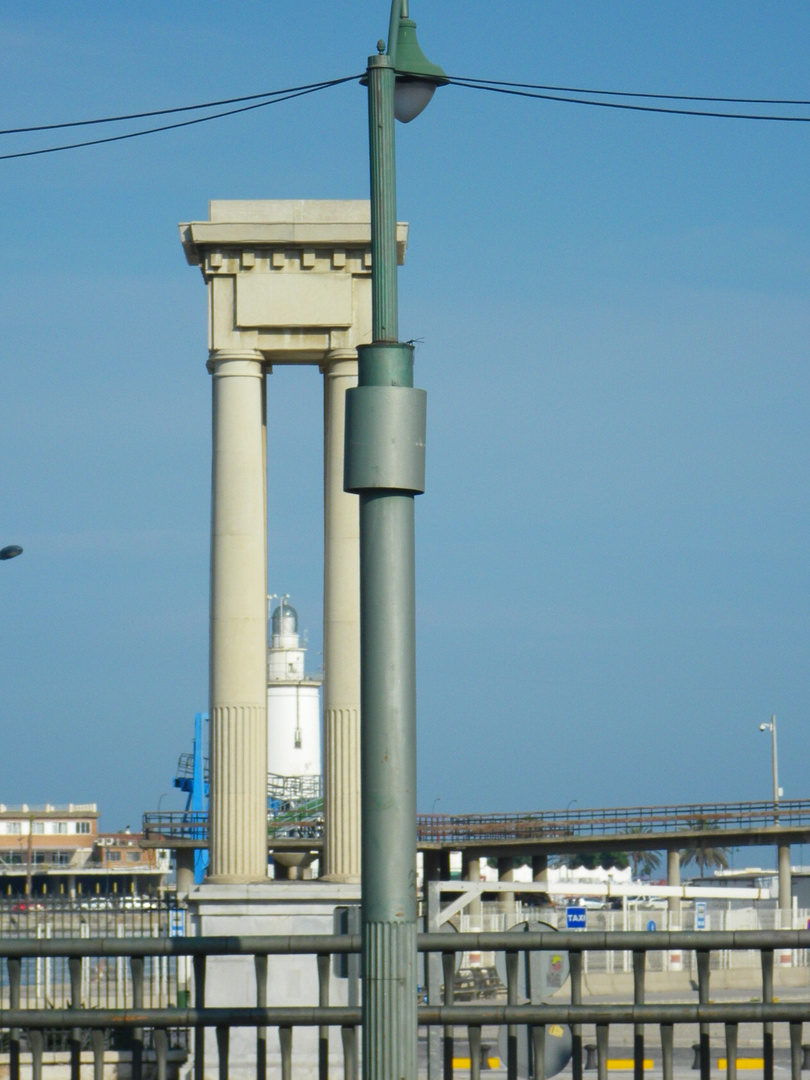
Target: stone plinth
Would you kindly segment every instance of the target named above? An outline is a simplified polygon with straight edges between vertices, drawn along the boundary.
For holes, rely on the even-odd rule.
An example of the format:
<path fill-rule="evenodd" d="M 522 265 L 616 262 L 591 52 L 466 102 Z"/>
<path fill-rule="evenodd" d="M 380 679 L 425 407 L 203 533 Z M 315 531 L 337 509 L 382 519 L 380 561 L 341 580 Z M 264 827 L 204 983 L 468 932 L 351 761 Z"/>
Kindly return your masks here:
<path fill-rule="evenodd" d="M 255 935 L 330 934 L 335 932 L 335 908 L 360 904 L 360 885 L 303 881 L 283 883 L 269 881 L 261 884 L 203 884 L 188 896 L 193 933 L 206 936 Z M 267 1006 L 314 1006 L 318 1004 L 318 978 L 316 956 L 268 956 Z M 205 1003 L 211 1007 L 254 1007 L 256 1003 L 256 980 L 253 956 L 221 956 L 207 959 Z M 256 1030 L 233 1028 L 230 1035 L 229 1076 L 234 1080 L 256 1080 Z M 302 1028 L 293 1030 L 292 1069 L 295 1080 L 318 1080 L 318 1028 Z M 330 966 L 329 1004 L 359 1004 L 357 985 L 336 975 L 334 961 Z M 205 1044 L 205 1080 L 219 1080 L 216 1034 L 207 1030 Z M 268 1080 L 280 1077 L 280 1054 L 277 1031 L 267 1028 Z M 343 1075 L 342 1047 L 339 1033 L 330 1032 L 330 1074 Z"/>

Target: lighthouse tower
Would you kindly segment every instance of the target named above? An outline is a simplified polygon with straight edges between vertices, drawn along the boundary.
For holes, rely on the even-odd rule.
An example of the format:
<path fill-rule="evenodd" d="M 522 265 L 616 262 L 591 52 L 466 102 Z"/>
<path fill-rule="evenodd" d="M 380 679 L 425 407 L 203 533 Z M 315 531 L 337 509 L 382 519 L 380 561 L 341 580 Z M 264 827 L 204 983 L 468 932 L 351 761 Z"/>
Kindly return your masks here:
<path fill-rule="evenodd" d="M 287 799 L 315 798 L 321 795 L 321 747 L 319 690 L 323 680 L 320 675 L 305 674 L 305 646 L 300 643 L 297 613 L 284 595 L 272 613 L 268 654 L 267 728 L 268 768 L 268 794 Z"/>

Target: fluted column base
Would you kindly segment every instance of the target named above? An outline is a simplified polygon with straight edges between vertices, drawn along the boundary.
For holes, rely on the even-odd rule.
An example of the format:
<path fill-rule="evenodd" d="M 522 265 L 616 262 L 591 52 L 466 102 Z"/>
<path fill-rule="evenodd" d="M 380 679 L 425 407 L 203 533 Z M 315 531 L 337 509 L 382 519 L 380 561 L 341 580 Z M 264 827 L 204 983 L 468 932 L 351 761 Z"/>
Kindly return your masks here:
<path fill-rule="evenodd" d="M 211 719 L 211 769 L 218 782 L 211 788 L 211 861 L 214 872 L 209 879 L 218 882 L 244 882 L 259 881 L 267 877 L 267 843 L 266 820 L 257 820 L 255 807 L 266 799 L 266 769 L 261 766 L 266 749 L 266 706 L 234 704 L 214 707 Z"/>
<path fill-rule="evenodd" d="M 415 1080 L 417 1057 L 417 1003 L 414 991 L 417 955 L 415 922 L 366 922 L 363 931 L 363 1007 L 362 1020 L 363 1042 L 362 1080 Z"/>
<path fill-rule="evenodd" d="M 359 709 L 355 707 L 327 708 L 324 715 L 325 771 L 325 846 L 322 878 L 329 881 L 356 882 L 360 880 L 361 865 L 360 796 L 360 726 Z"/>

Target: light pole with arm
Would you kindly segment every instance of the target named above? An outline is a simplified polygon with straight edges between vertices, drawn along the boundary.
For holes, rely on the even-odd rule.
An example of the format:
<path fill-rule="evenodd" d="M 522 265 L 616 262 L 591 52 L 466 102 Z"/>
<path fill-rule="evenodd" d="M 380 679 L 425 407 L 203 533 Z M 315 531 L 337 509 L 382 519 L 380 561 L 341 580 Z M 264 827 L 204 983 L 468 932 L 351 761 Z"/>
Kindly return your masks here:
<path fill-rule="evenodd" d="M 360 555 L 361 733 L 362 1026 L 364 1080 L 415 1080 L 417 1036 L 416 1009 L 416 762 L 414 496 L 424 491 L 425 393 L 413 387 L 413 346 L 398 341 L 395 150 L 394 119 L 410 121 L 426 106 L 436 86 L 447 78 L 421 54 L 404 0 L 392 0 L 388 47 L 382 41 L 367 67 L 371 212 L 372 344 L 358 347 L 358 386 L 346 392 L 345 490 L 359 495 Z"/>

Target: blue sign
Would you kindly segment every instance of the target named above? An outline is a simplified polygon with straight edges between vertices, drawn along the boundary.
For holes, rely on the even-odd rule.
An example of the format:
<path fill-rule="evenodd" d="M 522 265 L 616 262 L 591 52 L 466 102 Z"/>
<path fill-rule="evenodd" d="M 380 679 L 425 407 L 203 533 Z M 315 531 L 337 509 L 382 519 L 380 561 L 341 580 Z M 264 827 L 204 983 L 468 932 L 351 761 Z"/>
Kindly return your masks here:
<path fill-rule="evenodd" d="M 705 901 L 696 901 L 695 906 L 695 930 L 706 930 L 707 926 L 707 919 L 706 910 L 707 906 Z"/>
<path fill-rule="evenodd" d="M 172 909 L 169 914 L 169 937 L 185 937 L 185 919 L 186 913 L 185 909 Z"/>
<path fill-rule="evenodd" d="M 657 928 L 656 923 L 654 920 L 650 919 L 647 924 L 647 931 L 654 932 Z"/>
<path fill-rule="evenodd" d="M 575 929 L 580 929 L 584 930 L 586 927 L 586 908 L 582 907 L 568 907 L 566 910 L 566 928 L 570 930 Z"/>

